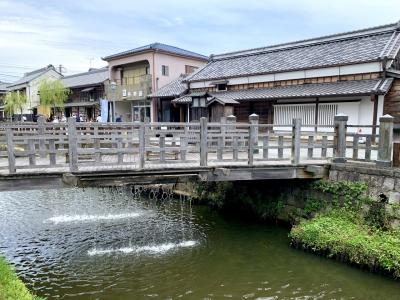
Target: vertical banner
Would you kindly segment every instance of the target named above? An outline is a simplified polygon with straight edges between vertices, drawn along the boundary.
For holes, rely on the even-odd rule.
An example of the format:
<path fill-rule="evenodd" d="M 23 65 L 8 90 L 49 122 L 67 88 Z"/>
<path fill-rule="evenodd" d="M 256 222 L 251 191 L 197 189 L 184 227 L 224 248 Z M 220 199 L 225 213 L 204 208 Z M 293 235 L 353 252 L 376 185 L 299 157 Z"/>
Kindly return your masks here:
<path fill-rule="evenodd" d="M 108 116 L 108 100 L 106 99 L 100 99 L 101 116 L 101 121 L 103 122 L 107 122 Z"/>

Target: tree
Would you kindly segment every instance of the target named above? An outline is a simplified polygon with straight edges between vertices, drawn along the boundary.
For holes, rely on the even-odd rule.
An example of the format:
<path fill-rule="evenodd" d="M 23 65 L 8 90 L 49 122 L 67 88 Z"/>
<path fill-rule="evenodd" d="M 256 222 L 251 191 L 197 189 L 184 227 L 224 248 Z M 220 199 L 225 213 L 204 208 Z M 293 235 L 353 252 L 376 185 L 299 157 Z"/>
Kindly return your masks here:
<path fill-rule="evenodd" d="M 39 89 L 40 101 L 40 105 L 53 108 L 55 113 L 55 108 L 62 108 L 70 93 L 69 89 L 65 87 L 61 80 L 53 80 L 45 79 L 40 82 Z"/>
<path fill-rule="evenodd" d="M 24 106 L 27 102 L 27 98 L 25 93 L 18 91 L 12 91 L 7 93 L 5 98 L 4 101 L 4 108 L 7 115 L 12 118 L 13 116 L 16 112 L 20 112 L 20 113 L 22 119 L 23 108 Z"/>

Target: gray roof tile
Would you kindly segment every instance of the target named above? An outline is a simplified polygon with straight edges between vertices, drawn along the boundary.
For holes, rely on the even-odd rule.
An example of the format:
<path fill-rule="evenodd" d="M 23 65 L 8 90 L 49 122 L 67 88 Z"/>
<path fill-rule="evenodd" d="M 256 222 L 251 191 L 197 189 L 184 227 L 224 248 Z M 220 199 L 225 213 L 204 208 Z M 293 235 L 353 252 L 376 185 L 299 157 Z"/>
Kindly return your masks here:
<path fill-rule="evenodd" d="M 192 97 L 188 95 L 183 95 L 185 96 L 182 96 L 171 101 L 172 103 L 179 104 L 187 104 L 192 102 Z"/>
<path fill-rule="evenodd" d="M 361 63 L 363 62 L 376 61 L 385 56 L 392 57 L 399 51 L 400 43 L 400 32 L 396 31 L 398 24 L 391 24 L 385 26 L 348 33 L 304 41 L 232 53 L 224 54 L 217 56 L 205 66 L 189 77 L 188 81 L 214 80 L 244 76 L 262 74 L 299 70 L 321 67 Z"/>
<path fill-rule="evenodd" d="M 300 98 L 330 96 L 368 95 L 374 92 L 374 88 L 378 94 L 384 94 L 389 90 L 392 80 L 385 81 L 385 79 L 376 79 L 374 80 L 350 81 L 343 81 L 332 83 L 310 84 L 269 88 L 240 90 L 234 91 L 213 92 L 212 95 L 218 98 L 229 98 L 236 101 L 251 100 L 255 100 Z"/>
<path fill-rule="evenodd" d="M 57 72 L 53 65 L 48 65 L 48 66 L 25 74 L 24 76 L 15 82 L 11 83 L 7 86 L 7 88 L 11 88 L 20 85 L 25 84 L 31 81 L 45 73 L 49 70 L 51 70 L 51 69 Z"/>
<path fill-rule="evenodd" d="M 209 57 L 194 52 L 183 49 L 173 46 L 160 43 L 156 42 L 151 44 L 139 47 L 129 50 L 107 56 L 102 59 L 107 61 L 118 58 L 129 55 L 143 52 L 151 50 L 158 50 L 174 54 L 191 57 L 193 58 L 207 61 Z"/>
<path fill-rule="evenodd" d="M 2 82 L 0 82 L 0 91 L 1 91 L 3 92 L 7 90 L 7 86 L 11 84 L 10 83 Z"/>
<path fill-rule="evenodd" d="M 181 95 L 187 91 L 187 84 L 182 81 L 189 75 L 185 74 L 181 74 L 179 77 L 163 87 L 162 87 L 153 93 L 148 96 L 151 97 L 158 97 L 162 98 L 169 97 L 177 97 Z"/>
<path fill-rule="evenodd" d="M 72 75 L 63 77 L 62 80 L 63 84 L 68 88 L 80 87 L 96 85 L 100 84 L 107 80 L 109 77 L 108 67 L 105 67 L 100 69 L 96 69 L 86 72 Z"/>

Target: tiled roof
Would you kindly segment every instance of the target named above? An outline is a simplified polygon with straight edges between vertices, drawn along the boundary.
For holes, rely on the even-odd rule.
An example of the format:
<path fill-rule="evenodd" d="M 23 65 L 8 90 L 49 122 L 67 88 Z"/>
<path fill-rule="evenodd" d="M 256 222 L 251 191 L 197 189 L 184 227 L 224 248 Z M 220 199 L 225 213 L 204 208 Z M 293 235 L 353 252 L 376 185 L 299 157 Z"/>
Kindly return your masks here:
<path fill-rule="evenodd" d="M 183 95 L 185 96 L 182 96 L 171 101 L 172 103 L 179 104 L 187 104 L 192 102 L 192 97 L 188 95 Z"/>
<path fill-rule="evenodd" d="M 69 88 L 78 87 L 97 85 L 102 83 L 108 79 L 109 75 L 108 69 L 109 68 L 105 67 L 104 68 L 96 69 L 86 72 L 72 75 L 63 77 L 62 81 L 64 84 L 64 86 Z"/>
<path fill-rule="evenodd" d="M 1 91 L 3 92 L 7 90 L 7 86 L 11 84 L 10 83 L 2 82 L 0 82 L 0 91 Z"/>
<path fill-rule="evenodd" d="M 393 79 L 377 79 L 373 80 L 349 81 L 343 81 L 332 83 L 308 84 L 300 85 L 269 88 L 252 89 L 232 91 L 214 92 L 210 94 L 218 98 L 229 98 L 236 101 L 249 100 L 279 99 L 316 97 L 360 95 L 368 95 L 372 93 L 383 94 L 387 93 L 392 83 Z"/>
<path fill-rule="evenodd" d="M 159 98 L 168 97 L 177 97 L 183 94 L 187 89 L 187 84 L 182 81 L 189 75 L 185 74 L 181 74 L 179 77 L 163 87 L 162 87 L 153 93 L 148 96 L 151 97 L 161 97 Z"/>
<path fill-rule="evenodd" d="M 22 84 L 25 84 L 31 81 L 45 73 L 51 69 L 57 72 L 53 65 L 48 65 L 48 66 L 31 72 L 27 73 L 21 78 L 15 82 L 12 83 L 7 86 L 7 88 L 11 88 Z"/>
<path fill-rule="evenodd" d="M 147 51 L 155 50 L 156 51 L 161 51 L 171 53 L 173 54 L 185 56 L 206 61 L 208 60 L 208 57 L 197 53 L 176 47 L 156 42 L 148 45 L 143 46 L 129 50 L 107 56 L 103 58 L 102 59 L 106 61 L 130 55 Z"/>
<path fill-rule="evenodd" d="M 234 105 L 239 103 L 238 101 L 234 100 L 229 97 L 223 98 L 225 97 L 212 97 L 212 98 L 208 100 L 207 105 L 209 105 L 213 103 L 213 102 L 217 102 L 223 105 L 230 104 Z"/>
<path fill-rule="evenodd" d="M 382 60 L 383 57 L 393 58 L 399 50 L 400 44 L 400 35 L 399 26 L 397 23 L 353 32 L 345 33 L 313 39 L 290 43 L 218 55 L 212 57 L 210 62 L 187 79 L 189 81 L 215 80 L 236 77 L 307 69 L 332 66 L 352 64 Z"/>

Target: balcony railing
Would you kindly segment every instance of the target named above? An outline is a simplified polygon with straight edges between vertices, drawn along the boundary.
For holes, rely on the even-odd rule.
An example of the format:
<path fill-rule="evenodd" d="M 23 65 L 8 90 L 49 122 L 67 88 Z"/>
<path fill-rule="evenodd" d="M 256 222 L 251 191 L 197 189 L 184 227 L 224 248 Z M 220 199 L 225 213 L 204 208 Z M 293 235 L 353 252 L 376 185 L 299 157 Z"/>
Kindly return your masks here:
<path fill-rule="evenodd" d="M 141 100 L 146 99 L 149 94 L 151 93 L 152 89 L 152 84 L 151 75 L 144 75 L 140 76 L 131 78 L 123 78 L 122 85 L 120 81 L 113 85 L 109 81 L 105 86 L 105 91 L 107 99 L 115 101 L 134 100 Z"/>

